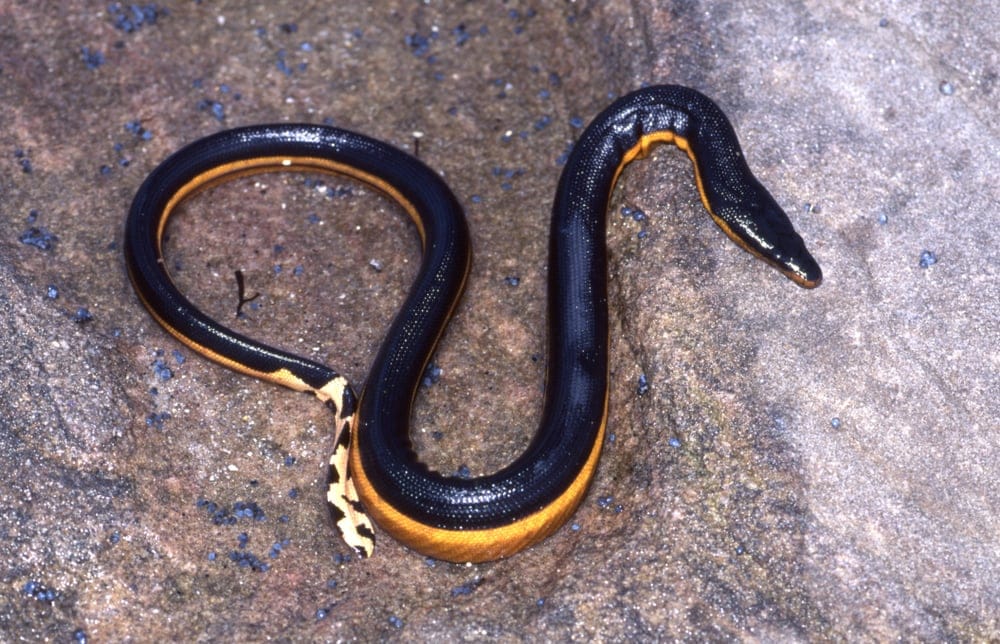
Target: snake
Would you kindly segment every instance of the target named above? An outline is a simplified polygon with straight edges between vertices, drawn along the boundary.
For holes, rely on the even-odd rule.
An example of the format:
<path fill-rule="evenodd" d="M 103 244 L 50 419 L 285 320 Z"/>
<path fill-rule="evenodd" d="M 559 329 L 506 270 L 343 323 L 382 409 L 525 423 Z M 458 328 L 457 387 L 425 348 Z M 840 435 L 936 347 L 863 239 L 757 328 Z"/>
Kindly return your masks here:
<path fill-rule="evenodd" d="M 375 524 L 402 544 L 426 556 L 453 562 L 482 562 L 508 557 L 548 537 L 568 520 L 585 496 L 596 471 L 607 428 L 610 383 L 606 219 L 612 192 L 625 166 L 663 144 L 674 144 L 691 158 L 699 198 L 712 219 L 734 243 L 773 266 L 798 286 L 813 288 L 822 282 L 822 272 L 785 212 L 749 168 L 732 125 L 717 104 L 694 88 L 659 84 L 636 90 L 614 101 L 590 122 L 570 151 L 556 189 L 549 232 L 546 380 L 543 407 L 535 434 L 521 454 L 499 471 L 479 477 L 446 476 L 427 467 L 418 457 L 409 438 L 411 409 L 427 366 L 460 299 L 470 271 L 472 254 L 469 230 L 462 206 L 439 174 L 417 158 L 387 143 L 339 127 L 307 124 L 254 125 L 225 130 L 188 144 L 158 165 L 138 188 L 125 222 L 124 254 L 130 280 L 143 306 L 167 332 L 199 354 L 236 371 L 316 396 L 333 410 L 336 426 L 327 492 L 335 528 L 360 557 L 369 556 L 374 548 Z M 334 368 L 251 339 L 204 314 L 174 286 L 163 257 L 163 242 L 168 220 L 179 204 L 194 194 L 240 176 L 287 171 L 331 173 L 356 179 L 395 201 L 414 223 L 421 245 L 421 266 L 380 347 L 359 396 Z"/>

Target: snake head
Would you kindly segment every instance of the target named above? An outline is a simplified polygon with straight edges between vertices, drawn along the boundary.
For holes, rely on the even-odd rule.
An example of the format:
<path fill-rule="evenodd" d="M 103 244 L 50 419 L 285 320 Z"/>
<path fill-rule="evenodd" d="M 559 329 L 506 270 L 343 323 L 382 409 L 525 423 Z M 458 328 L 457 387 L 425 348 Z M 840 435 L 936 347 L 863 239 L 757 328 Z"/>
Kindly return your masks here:
<path fill-rule="evenodd" d="M 753 189 L 743 189 L 737 199 L 727 199 L 722 195 L 710 195 L 710 212 L 715 221 L 731 239 L 746 250 L 768 262 L 797 284 L 805 288 L 815 288 L 822 282 L 822 272 L 818 264 L 809 252 L 803 240 L 795 230 L 788 216 L 764 187 L 750 176 L 742 185 L 747 186 L 753 185 Z"/>

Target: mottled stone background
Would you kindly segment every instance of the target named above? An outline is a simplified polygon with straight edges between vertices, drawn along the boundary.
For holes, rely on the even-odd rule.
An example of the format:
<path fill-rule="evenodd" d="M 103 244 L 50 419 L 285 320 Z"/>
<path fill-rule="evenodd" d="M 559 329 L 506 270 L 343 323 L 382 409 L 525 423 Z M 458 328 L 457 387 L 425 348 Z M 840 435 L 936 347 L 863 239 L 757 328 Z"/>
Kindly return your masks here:
<path fill-rule="evenodd" d="M 730 2 L 234 2 L 169 2 L 153 5 L 0 2 L 0 641 L 449 639 L 980 640 L 1000 638 L 1000 390 L 998 371 L 998 6 L 995 2 Z M 441 379 L 421 394 L 413 430 L 424 459 L 442 471 L 490 472 L 508 462 L 533 433 L 544 377 L 547 216 L 563 155 L 584 124 L 616 94 L 659 81 L 692 85 L 714 97 L 732 118 L 753 168 L 789 212 L 826 272 L 821 289 L 805 292 L 730 244 L 702 212 L 685 155 L 666 149 L 624 174 L 610 218 L 614 383 L 609 440 L 590 494 L 571 524 L 542 544 L 505 562 L 468 567 L 427 561 L 382 535 L 374 558 L 358 562 L 334 539 L 322 495 L 332 422 L 317 401 L 228 371 L 179 346 L 152 321 L 131 292 L 121 259 L 121 226 L 132 195 L 153 166 L 184 143 L 226 127 L 272 121 L 332 122 L 413 149 L 444 176 L 467 207 L 476 253 L 470 289 L 436 357 Z M 228 184 L 191 200 L 171 226 L 168 254 L 179 284 L 205 309 L 245 332 L 335 365 L 360 384 L 419 257 L 415 231 L 397 209 L 367 188 L 334 178 L 270 175 Z M 260 295 L 243 319 L 234 319 L 236 268 Z"/>

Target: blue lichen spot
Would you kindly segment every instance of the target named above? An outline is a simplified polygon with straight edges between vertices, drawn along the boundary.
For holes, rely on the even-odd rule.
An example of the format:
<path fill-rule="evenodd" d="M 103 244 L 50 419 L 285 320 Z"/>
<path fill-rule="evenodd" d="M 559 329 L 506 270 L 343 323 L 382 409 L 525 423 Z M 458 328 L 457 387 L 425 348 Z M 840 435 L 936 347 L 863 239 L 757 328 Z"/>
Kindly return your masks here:
<path fill-rule="evenodd" d="M 33 171 L 33 167 L 26 153 L 23 149 L 18 148 L 14 150 L 14 155 L 25 174 L 31 174 Z"/>
<path fill-rule="evenodd" d="M 460 585 L 452 588 L 450 592 L 451 596 L 454 597 L 471 595 L 481 583 L 482 579 L 475 579 Z"/>
<path fill-rule="evenodd" d="M 219 122 L 223 122 L 225 119 L 225 108 L 222 103 L 209 99 L 203 99 L 198 102 L 197 107 L 198 111 L 209 111 Z"/>
<path fill-rule="evenodd" d="M 50 588 L 35 580 L 29 580 L 22 588 L 22 593 L 38 601 L 53 602 L 59 597 L 59 593 L 54 589 Z"/>
<path fill-rule="evenodd" d="M 173 376 L 173 371 L 167 366 L 166 362 L 162 356 L 162 351 L 157 351 L 157 356 L 152 364 L 154 375 L 162 381 L 169 381 Z"/>
<path fill-rule="evenodd" d="M 404 38 L 404 42 L 414 56 L 422 58 L 428 55 L 430 51 L 432 43 L 438 36 L 438 32 L 432 30 L 429 35 L 425 35 L 415 32 L 408 35 Z"/>
<path fill-rule="evenodd" d="M 270 566 L 251 553 L 245 551 L 235 550 L 230 552 L 229 556 L 230 560 L 234 562 L 241 568 L 249 568 L 255 571 L 262 572 L 267 572 Z"/>
<path fill-rule="evenodd" d="M 429 362 L 424 372 L 421 383 L 423 387 L 428 388 L 439 382 L 443 372 L 442 368 L 433 362 Z"/>
<path fill-rule="evenodd" d="M 169 15 L 168 9 L 160 8 L 156 3 L 150 3 L 145 5 L 131 4 L 126 7 L 120 3 L 115 2 L 108 5 L 108 11 L 114 27 L 126 33 L 132 33 L 138 31 L 142 26 L 155 24 L 159 17 Z"/>
<path fill-rule="evenodd" d="M 59 239 L 56 235 L 44 227 L 36 227 L 32 226 L 19 235 L 19 241 L 24 244 L 32 246 L 44 251 L 51 250 Z"/>
<path fill-rule="evenodd" d="M 83 307 L 79 307 L 74 313 L 72 320 L 78 324 L 85 324 L 90 322 L 94 319 L 92 315 L 87 308 Z"/>
<path fill-rule="evenodd" d="M 650 388 L 646 374 L 639 374 L 637 382 L 637 387 L 636 391 L 637 395 L 642 396 L 649 392 Z"/>
<path fill-rule="evenodd" d="M 165 412 L 152 413 L 148 414 L 145 421 L 147 426 L 155 429 L 162 430 L 165 426 L 165 422 L 171 418 L 170 412 L 163 411 Z"/>
<path fill-rule="evenodd" d="M 100 50 L 92 50 L 87 46 L 81 46 L 81 58 L 88 69 L 96 69 L 103 65 L 105 61 L 105 56 Z"/>
<path fill-rule="evenodd" d="M 140 121 L 136 120 L 126 122 L 124 128 L 127 132 L 145 141 L 152 140 L 152 132 L 143 127 Z"/>

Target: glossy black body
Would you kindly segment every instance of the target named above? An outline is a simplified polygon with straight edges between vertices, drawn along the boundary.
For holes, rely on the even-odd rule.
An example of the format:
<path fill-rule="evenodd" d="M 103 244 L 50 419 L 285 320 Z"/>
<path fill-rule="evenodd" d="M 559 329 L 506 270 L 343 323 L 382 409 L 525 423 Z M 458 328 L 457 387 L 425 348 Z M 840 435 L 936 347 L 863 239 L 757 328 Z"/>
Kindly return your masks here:
<path fill-rule="evenodd" d="M 423 259 L 416 281 L 384 341 L 360 397 L 357 441 L 364 470 L 379 496 L 410 518 L 439 528 L 461 530 L 488 528 L 510 524 L 554 502 L 576 478 L 604 428 L 608 383 L 608 332 L 605 218 L 615 177 L 638 145 L 655 132 L 670 132 L 687 141 L 711 215 L 740 243 L 806 286 L 818 283 L 821 272 L 783 212 L 748 169 L 730 124 L 713 102 L 694 90 L 671 85 L 643 89 L 621 98 L 594 119 L 574 147 L 560 180 L 552 211 L 549 266 L 547 379 L 543 415 L 531 444 L 513 463 L 493 475 L 472 479 L 446 477 L 428 470 L 415 456 L 409 438 L 410 409 L 424 369 L 462 291 L 471 258 L 464 214 L 451 192 L 435 172 L 402 151 L 360 135 L 333 128 L 304 125 L 257 126 L 220 133 L 190 145 L 168 159 L 150 175 L 137 194 L 126 225 L 125 248 L 130 275 L 142 299 L 176 333 L 256 372 L 286 368 L 313 386 L 320 386 L 336 373 L 329 368 L 255 342 L 204 316 L 173 286 L 160 260 L 159 220 L 172 195 L 211 168 L 247 158 L 285 156 L 329 159 L 358 171 L 346 173 L 396 191 L 414 206 L 410 213 L 423 233 Z"/>

